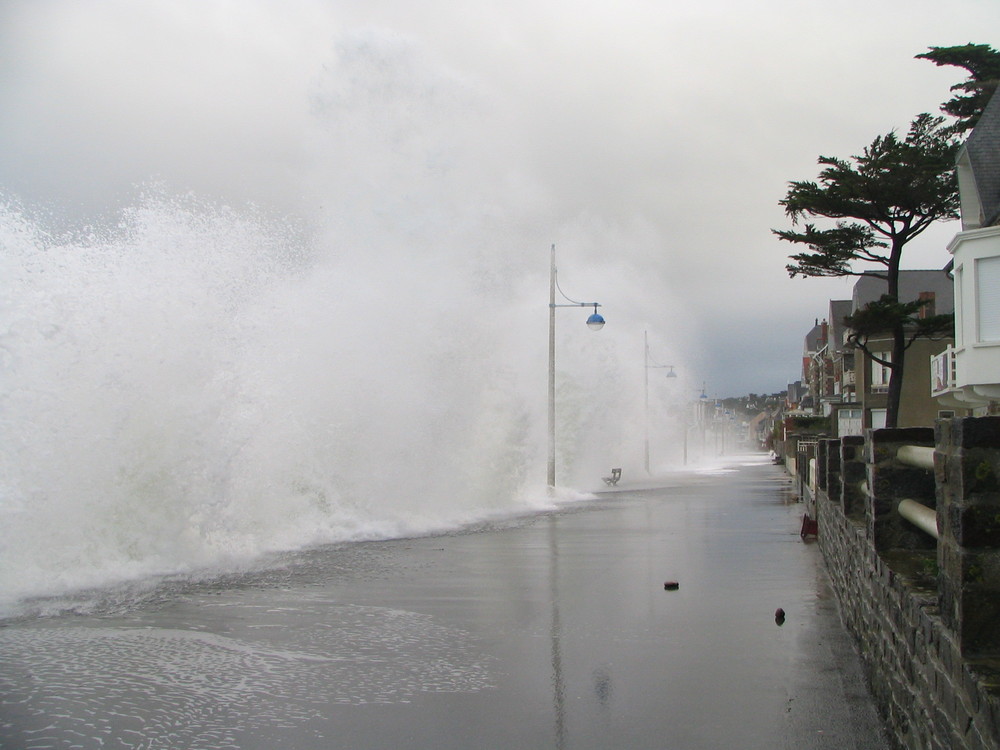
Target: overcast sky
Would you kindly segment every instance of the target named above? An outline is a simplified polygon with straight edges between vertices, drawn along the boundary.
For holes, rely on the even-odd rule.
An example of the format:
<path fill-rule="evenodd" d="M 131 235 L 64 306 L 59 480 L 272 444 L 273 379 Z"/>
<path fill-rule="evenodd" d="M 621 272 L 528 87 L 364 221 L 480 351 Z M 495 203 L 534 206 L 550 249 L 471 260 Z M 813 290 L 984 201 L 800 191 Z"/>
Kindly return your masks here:
<path fill-rule="evenodd" d="M 151 182 L 236 206 L 252 203 L 280 215 L 306 219 L 334 210 L 344 236 L 363 237 L 372 212 L 335 210 L 330 205 L 378 195 L 394 220 L 414 227 L 474 221 L 495 231 L 496 248 L 512 242 L 536 247 L 539 278 L 545 278 L 549 243 L 559 242 L 562 265 L 592 266 L 593 250 L 575 251 L 573 238 L 587 232 L 609 240 L 600 251 L 628 266 L 633 288 L 617 283 L 602 294 L 609 325 L 630 294 L 651 301 L 638 319 L 669 360 L 716 396 L 779 391 L 798 377 L 803 337 L 833 298 L 849 297 L 850 281 L 790 280 L 783 268 L 791 248 L 769 232 L 788 225 L 778 204 L 790 180 L 815 178 L 817 156 L 857 154 L 876 134 L 905 129 L 916 113 L 936 112 L 963 71 L 913 59 L 930 46 L 1000 42 L 983 34 L 1000 28 L 1000 2 L 989 0 L 844 0 L 834 4 L 793 0 L 620 0 L 610 3 L 557 0 L 97 0 L 1 0 L 0 5 L 0 190 L 8 198 L 76 224 L 104 221 Z M 945 245 L 957 226 L 944 225 L 927 233 L 908 251 L 907 268 L 939 268 L 948 261 Z M 443 187 L 422 182 L 442 172 L 458 174 Z"/>

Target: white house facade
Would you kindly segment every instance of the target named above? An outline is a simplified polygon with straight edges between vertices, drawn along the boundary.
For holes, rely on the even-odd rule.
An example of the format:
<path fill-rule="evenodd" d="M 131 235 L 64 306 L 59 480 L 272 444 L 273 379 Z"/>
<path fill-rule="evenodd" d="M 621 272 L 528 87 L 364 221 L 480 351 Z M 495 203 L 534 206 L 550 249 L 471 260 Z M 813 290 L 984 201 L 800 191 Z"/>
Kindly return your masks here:
<path fill-rule="evenodd" d="M 997 412 L 1000 407 L 1000 95 L 995 95 L 960 151 L 957 164 L 963 230 L 957 234 L 947 248 L 953 257 L 953 279 L 955 295 L 955 344 L 933 358 L 931 365 L 931 394 L 945 407 L 971 409 L 976 416 Z"/>
<path fill-rule="evenodd" d="M 954 258 L 954 275 L 956 327 L 955 345 L 932 359 L 932 393 L 944 406 L 972 409 L 976 413 L 987 413 L 991 402 L 1000 402 L 1000 226 L 961 231 L 948 246 Z"/>

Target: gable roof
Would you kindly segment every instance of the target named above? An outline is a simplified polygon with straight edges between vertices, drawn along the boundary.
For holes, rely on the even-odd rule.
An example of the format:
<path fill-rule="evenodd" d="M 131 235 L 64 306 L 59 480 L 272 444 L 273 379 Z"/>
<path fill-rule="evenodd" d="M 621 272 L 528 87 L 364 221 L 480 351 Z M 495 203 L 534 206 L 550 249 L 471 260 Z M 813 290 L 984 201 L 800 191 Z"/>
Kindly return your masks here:
<path fill-rule="evenodd" d="M 1000 224 L 1000 92 L 993 95 L 965 143 L 960 149 L 956 162 L 961 200 L 963 229 L 994 226 Z"/>
<path fill-rule="evenodd" d="M 807 334 L 804 340 L 804 348 L 803 352 L 804 356 L 808 356 L 816 352 L 821 348 L 821 344 L 825 345 L 823 336 L 826 320 L 822 326 L 817 319 L 813 328 Z"/>
<path fill-rule="evenodd" d="M 935 313 L 940 314 L 954 313 L 954 286 L 952 278 L 943 270 L 900 270 L 899 275 L 899 299 L 903 302 L 916 301 L 922 292 L 933 292 L 935 296 Z M 856 311 L 871 302 L 876 301 L 887 291 L 887 285 L 885 279 L 874 272 L 865 272 L 855 284 L 853 291 L 851 311 Z"/>

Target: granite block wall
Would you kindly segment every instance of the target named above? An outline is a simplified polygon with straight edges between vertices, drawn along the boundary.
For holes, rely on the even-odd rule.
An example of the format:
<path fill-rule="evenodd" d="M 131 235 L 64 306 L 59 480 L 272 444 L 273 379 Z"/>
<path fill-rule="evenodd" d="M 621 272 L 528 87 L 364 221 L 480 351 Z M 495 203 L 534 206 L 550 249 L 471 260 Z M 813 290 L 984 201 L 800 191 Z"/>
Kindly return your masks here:
<path fill-rule="evenodd" d="M 959 418 L 937 431 L 936 496 L 924 499 L 931 508 L 937 503 L 943 541 L 929 551 L 925 539 L 908 548 L 915 538 L 907 529 L 876 542 L 874 534 L 875 503 L 879 503 L 883 519 L 888 511 L 886 502 L 868 494 L 866 512 L 859 514 L 853 498 L 844 503 L 843 483 L 828 476 L 825 486 L 842 489 L 839 498 L 821 491 L 816 499 L 818 538 L 832 584 L 837 593 L 844 622 L 857 643 L 874 696 L 900 746 L 909 750 L 997 750 L 1000 746 L 1000 651 L 991 639 L 994 633 L 1000 634 L 1000 621 L 994 618 L 1000 605 L 1000 593 L 990 588 L 993 573 L 981 572 L 989 563 L 968 571 L 976 560 L 993 559 L 991 549 L 968 546 L 969 541 L 991 541 L 991 529 L 974 531 L 972 519 L 1000 519 L 1000 507 L 995 506 L 987 470 L 972 471 L 973 483 L 982 493 L 971 500 L 956 497 L 958 486 L 967 486 L 970 469 L 962 469 L 960 455 L 971 453 L 979 464 L 986 460 L 1000 478 L 1000 439 L 994 444 L 995 463 L 980 452 L 993 437 L 981 438 L 983 426 L 957 425 Z M 883 490 L 892 484 L 897 470 L 886 451 L 886 441 L 868 435 L 866 447 L 870 467 L 881 462 Z M 844 438 L 839 454 L 850 462 L 857 458 L 857 439 Z M 956 526 L 967 545 L 950 542 L 945 538 Z M 840 465 L 840 476 L 857 473 L 857 466 Z M 974 623 L 972 642 L 962 624 L 966 619 Z M 878 525 L 898 526 L 899 519 L 888 519 Z M 942 525 L 941 515 L 951 514 L 950 526 Z M 946 568 L 958 565 L 958 581 Z M 828 456 L 839 453 L 828 446 Z"/>

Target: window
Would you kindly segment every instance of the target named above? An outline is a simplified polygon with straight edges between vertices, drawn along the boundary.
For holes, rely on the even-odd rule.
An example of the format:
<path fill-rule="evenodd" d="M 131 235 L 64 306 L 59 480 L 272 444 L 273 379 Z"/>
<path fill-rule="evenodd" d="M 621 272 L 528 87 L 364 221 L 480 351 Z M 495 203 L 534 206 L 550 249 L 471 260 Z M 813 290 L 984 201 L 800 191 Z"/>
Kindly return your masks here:
<path fill-rule="evenodd" d="M 838 412 L 838 436 L 855 435 L 862 435 L 862 414 L 861 409 L 849 408 L 847 409 L 840 409 Z"/>
<path fill-rule="evenodd" d="M 891 374 L 891 368 L 882 364 L 874 359 L 871 360 L 871 390 L 876 391 L 887 390 Z M 891 362 L 891 352 L 887 351 L 873 353 L 876 357 L 887 362 Z"/>
<path fill-rule="evenodd" d="M 992 341 L 1000 341 L 1000 256 L 976 259 L 976 304 L 978 331 L 977 339 L 981 342 Z"/>
<path fill-rule="evenodd" d="M 880 429 L 885 428 L 886 422 L 886 409 L 870 409 L 871 421 L 871 429 Z"/>

